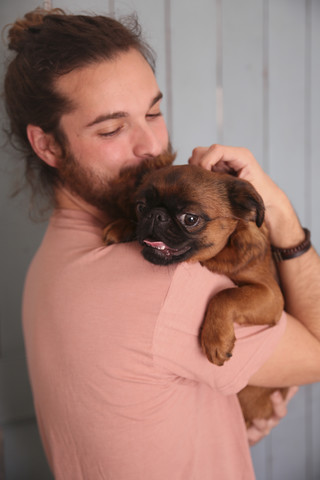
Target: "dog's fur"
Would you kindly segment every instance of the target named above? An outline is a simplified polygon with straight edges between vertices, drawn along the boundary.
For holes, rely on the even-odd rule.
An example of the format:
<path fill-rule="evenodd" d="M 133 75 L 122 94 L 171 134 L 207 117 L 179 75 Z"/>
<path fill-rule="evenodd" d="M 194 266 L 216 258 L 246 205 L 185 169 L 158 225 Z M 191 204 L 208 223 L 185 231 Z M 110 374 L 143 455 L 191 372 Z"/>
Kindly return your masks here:
<path fill-rule="evenodd" d="M 200 335 L 201 346 L 208 359 L 216 365 L 221 365 L 232 356 L 235 339 L 233 323 L 252 325 L 275 325 L 279 320 L 283 307 L 283 298 L 277 282 L 271 252 L 267 228 L 264 222 L 264 207 L 262 199 L 250 183 L 225 173 L 214 173 L 195 166 L 171 166 L 174 156 L 164 155 L 154 160 L 148 160 L 137 167 L 124 170 L 111 184 L 109 193 L 110 203 L 109 217 L 111 221 L 104 231 L 104 242 L 108 244 L 137 239 L 144 247 L 142 253 L 147 260 L 158 265 L 167 265 L 175 262 L 198 261 L 212 271 L 227 275 L 238 287 L 221 291 L 209 303 Z M 267 418 L 273 413 L 270 398 L 271 389 L 261 389 L 257 387 L 247 387 L 238 395 L 248 426 L 254 418 L 263 417 Z M 287 389 L 282 389 L 283 397 Z"/>

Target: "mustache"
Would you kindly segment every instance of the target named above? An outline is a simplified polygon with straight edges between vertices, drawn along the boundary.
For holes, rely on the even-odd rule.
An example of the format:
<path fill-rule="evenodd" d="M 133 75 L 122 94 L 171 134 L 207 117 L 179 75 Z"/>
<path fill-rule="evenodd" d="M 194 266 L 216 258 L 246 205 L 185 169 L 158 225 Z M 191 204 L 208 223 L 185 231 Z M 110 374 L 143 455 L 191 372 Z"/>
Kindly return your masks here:
<path fill-rule="evenodd" d="M 147 157 L 140 162 L 139 164 L 131 166 L 129 165 L 122 168 L 117 176 L 113 179 L 111 179 L 110 184 L 118 181 L 122 178 L 128 176 L 132 176 L 141 174 L 145 172 L 150 171 L 154 168 L 159 168 L 159 165 L 168 166 L 166 165 L 171 165 L 174 161 L 176 157 L 176 153 L 168 150 L 167 150 L 157 156 L 153 156 Z"/>
<path fill-rule="evenodd" d="M 110 179 L 115 181 L 121 177 L 127 172 L 132 172 L 133 176 L 135 171 L 139 172 L 145 170 L 152 170 L 153 166 L 156 168 L 160 168 L 156 166 L 161 164 L 161 161 L 165 165 L 171 165 L 174 161 L 176 157 L 176 153 L 173 149 L 171 142 L 169 141 L 167 145 L 167 148 L 162 151 L 159 155 L 152 155 L 144 157 L 139 163 L 135 163 L 134 165 L 130 165 L 130 162 L 121 168 L 119 172 L 114 179 Z"/>

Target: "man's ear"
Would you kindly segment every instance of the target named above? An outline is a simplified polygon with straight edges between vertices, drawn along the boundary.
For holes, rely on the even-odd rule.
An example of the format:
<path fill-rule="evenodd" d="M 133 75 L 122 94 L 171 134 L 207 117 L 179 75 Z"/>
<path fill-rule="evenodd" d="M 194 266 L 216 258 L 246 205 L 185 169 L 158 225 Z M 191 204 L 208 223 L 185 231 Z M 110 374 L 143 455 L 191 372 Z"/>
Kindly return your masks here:
<path fill-rule="evenodd" d="M 57 144 L 52 134 L 45 133 L 40 127 L 33 125 L 29 124 L 27 127 L 27 133 L 28 139 L 34 151 L 37 155 L 41 159 L 50 166 L 56 168 L 58 164 L 61 152 L 60 148 Z"/>

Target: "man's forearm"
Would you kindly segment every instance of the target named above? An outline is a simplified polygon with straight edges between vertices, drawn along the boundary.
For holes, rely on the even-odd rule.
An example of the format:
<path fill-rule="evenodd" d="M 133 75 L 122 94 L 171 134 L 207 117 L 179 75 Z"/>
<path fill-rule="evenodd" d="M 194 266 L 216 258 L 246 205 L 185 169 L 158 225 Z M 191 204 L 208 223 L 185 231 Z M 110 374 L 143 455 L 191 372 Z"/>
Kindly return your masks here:
<path fill-rule="evenodd" d="M 303 323 L 313 335 L 320 339 L 320 258 L 316 251 L 311 247 L 308 251 L 297 257 L 287 260 L 280 261 L 277 265 L 282 289 L 285 299 L 285 310 Z M 290 202 L 283 192 L 278 187 L 274 187 L 276 202 L 266 208 L 266 220 L 269 226 L 271 242 L 274 246 L 282 248 L 291 248 L 300 244 L 305 239 L 305 233 L 293 208 Z"/>
<path fill-rule="evenodd" d="M 283 261 L 278 264 L 278 269 L 281 285 L 285 299 L 285 307 L 286 311 L 301 321 L 305 325 L 308 330 L 320 340 L 320 258 L 312 247 L 308 251 L 299 257 Z"/>

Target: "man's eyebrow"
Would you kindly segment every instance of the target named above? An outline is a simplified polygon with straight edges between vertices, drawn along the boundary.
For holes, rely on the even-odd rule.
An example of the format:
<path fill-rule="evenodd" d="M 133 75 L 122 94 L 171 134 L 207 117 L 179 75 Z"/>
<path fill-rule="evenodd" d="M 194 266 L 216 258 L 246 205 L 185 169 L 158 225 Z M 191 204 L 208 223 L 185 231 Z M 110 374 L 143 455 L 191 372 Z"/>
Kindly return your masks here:
<path fill-rule="evenodd" d="M 160 90 L 156 96 L 155 96 L 150 105 L 150 108 L 160 101 L 163 97 L 162 91 L 161 93 Z"/>
<path fill-rule="evenodd" d="M 100 115 L 93 120 L 93 121 L 86 125 L 86 127 L 90 127 L 99 123 L 101 123 L 105 121 L 121 118 L 124 118 L 128 116 L 128 113 L 120 111 L 118 112 L 117 112 L 109 114 L 104 114 Z"/>
<path fill-rule="evenodd" d="M 88 124 L 87 123 L 86 128 L 90 127 L 99 123 L 101 123 L 105 121 L 117 119 L 122 118 L 128 117 L 128 113 L 123 111 L 119 111 L 113 113 L 100 115 Z M 159 92 L 152 100 L 149 108 L 151 108 L 163 98 L 163 96 L 162 92 Z"/>

